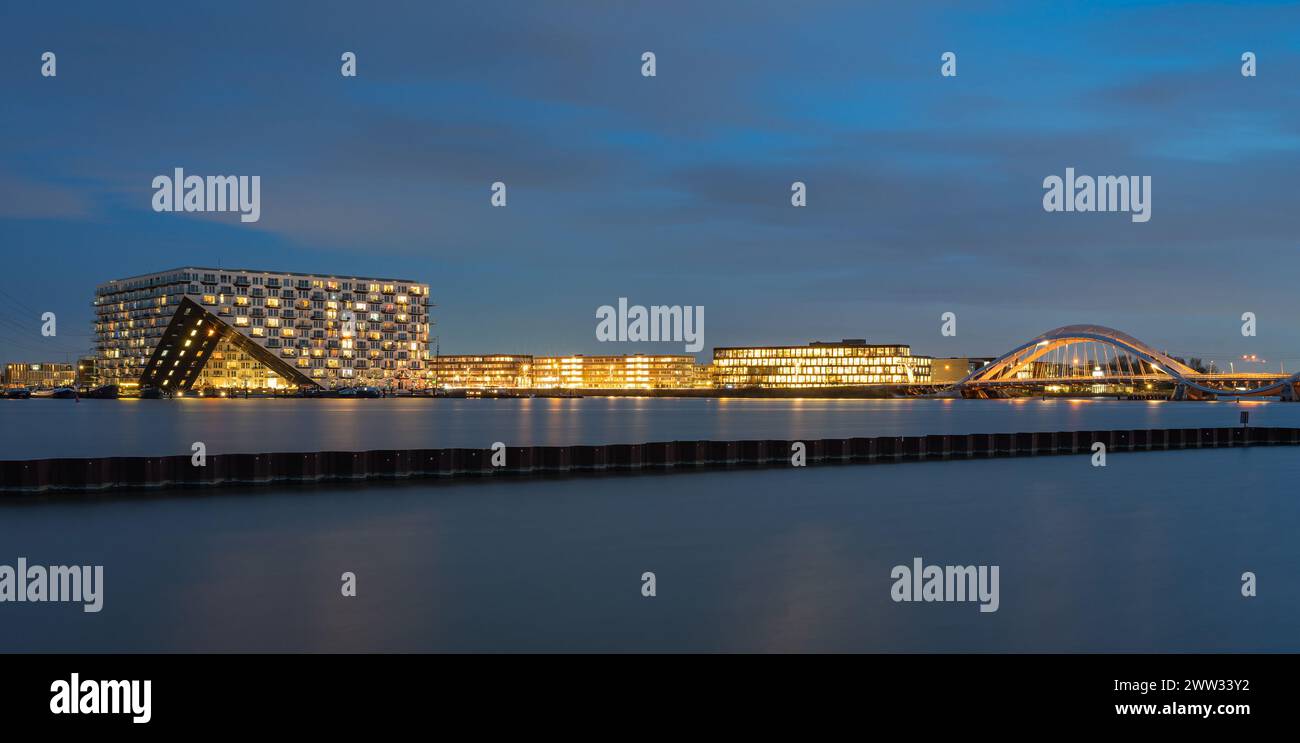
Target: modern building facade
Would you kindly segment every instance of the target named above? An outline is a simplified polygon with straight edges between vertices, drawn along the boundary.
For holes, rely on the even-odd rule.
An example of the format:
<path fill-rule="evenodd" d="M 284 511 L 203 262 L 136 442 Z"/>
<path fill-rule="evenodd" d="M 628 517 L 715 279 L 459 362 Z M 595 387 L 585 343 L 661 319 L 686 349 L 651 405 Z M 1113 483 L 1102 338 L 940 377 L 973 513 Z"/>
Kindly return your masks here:
<path fill-rule="evenodd" d="M 458 355 L 433 357 L 429 362 L 435 386 L 454 389 L 513 389 L 531 387 L 533 356 L 516 354 L 494 354 L 490 355 Z"/>
<path fill-rule="evenodd" d="M 988 361 L 987 359 L 967 357 L 954 357 L 940 358 L 936 357 L 932 361 L 931 367 L 932 371 L 932 382 L 936 384 L 945 384 L 959 381 Z"/>
<path fill-rule="evenodd" d="M 53 388 L 74 385 L 77 372 L 74 364 L 46 362 L 40 363 L 10 363 L 5 365 L 4 384 L 8 387 Z"/>
<path fill-rule="evenodd" d="M 704 364 L 694 363 L 692 366 L 692 387 L 699 389 L 709 389 L 715 387 L 715 368 L 712 363 Z"/>
<path fill-rule="evenodd" d="M 428 362 L 437 386 L 450 389 L 551 389 L 622 390 L 687 389 L 712 386 L 706 368 L 696 363 L 693 356 L 685 355 L 536 356 L 525 354 L 436 356 Z"/>
<path fill-rule="evenodd" d="M 149 384 L 176 390 L 202 388 L 266 390 L 316 385 L 328 388 L 359 385 L 414 389 L 431 385 L 431 371 L 428 367 L 429 286 L 412 280 L 220 268 L 188 267 L 105 282 L 95 289 L 96 366 L 100 382 L 126 385 Z"/>
<path fill-rule="evenodd" d="M 595 356 L 576 355 L 566 356 L 539 356 L 534 359 L 532 384 L 534 388 L 551 389 L 626 390 L 689 389 L 694 387 L 696 379 L 695 358 L 690 355 L 632 355 Z"/>
<path fill-rule="evenodd" d="M 78 359 L 76 373 L 78 384 L 88 387 L 93 387 L 100 384 L 98 372 L 98 364 L 96 356 L 84 356 Z"/>
<path fill-rule="evenodd" d="M 859 339 L 846 339 L 838 342 L 813 342 L 805 346 L 721 347 L 714 350 L 713 364 L 715 385 L 722 388 L 806 388 L 893 384 L 898 385 L 931 383 L 931 357 L 912 355 L 910 346 L 898 344 L 869 344 Z"/>

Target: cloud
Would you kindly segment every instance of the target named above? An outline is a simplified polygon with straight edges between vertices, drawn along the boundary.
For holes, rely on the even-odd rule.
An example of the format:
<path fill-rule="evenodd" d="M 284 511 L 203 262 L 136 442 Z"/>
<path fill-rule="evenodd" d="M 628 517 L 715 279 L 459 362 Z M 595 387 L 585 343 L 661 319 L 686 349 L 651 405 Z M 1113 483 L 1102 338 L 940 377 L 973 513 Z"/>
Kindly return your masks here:
<path fill-rule="evenodd" d="M 1297 233 L 1291 181 L 1300 161 L 1300 94 L 1293 8 L 1108 3 L 1103 12 L 1060 3 L 1007 3 L 976 10 L 963 3 L 915 3 L 892 7 L 846 2 L 716 4 L 676 2 L 624 6 L 594 1 L 559 4 L 318 4 L 308 24 L 292 4 L 269 2 L 217 9 L 24 7 L 0 33 L 0 70 L 12 114 L 0 123 L 0 238 L 43 244 L 75 263 L 86 298 L 96 279 L 171 266 L 180 251 L 194 261 L 420 277 L 431 282 L 448 321 L 438 332 L 482 350 L 582 343 L 593 306 L 620 294 L 709 306 L 711 340 L 791 340 L 822 335 L 929 337 L 936 306 L 959 305 L 983 319 L 962 325 L 971 343 L 999 347 L 1015 316 L 1034 326 L 1117 316 L 1192 336 L 1203 313 L 1288 312 Z M 254 226 L 149 211 L 149 182 L 177 166 L 192 173 L 262 175 L 262 219 Z M 1122 215 L 1047 214 L 1041 209 L 1042 179 L 1067 167 L 1089 174 L 1150 174 L 1154 181 L 1153 221 L 1135 226 Z M 26 35 L 60 51 L 60 77 L 39 79 Z M 1260 78 L 1240 78 L 1238 55 L 1248 47 L 1260 54 Z M 499 179 L 509 187 L 509 208 L 491 209 L 488 186 Z M 940 51 L 959 54 L 959 78 L 938 77 Z M 358 52 L 359 78 L 339 77 L 340 52 Z M 658 54 L 658 77 L 640 77 L 640 53 Z M 808 184 L 808 207 L 790 207 L 790 183 Z M 1279 329 L 1283 342 L 1300 342 L 1300 330 Z M 54 220 L 38 230 L 12 220 Z"/>
<path fill-rule="evenodd" d="M 10 172 L 0 171 L 0 219 L 85 219 L 95 213 L 89 197 L 83 190 L 72 187 L 63 186 L 44 180 L 25 177 Z"/>

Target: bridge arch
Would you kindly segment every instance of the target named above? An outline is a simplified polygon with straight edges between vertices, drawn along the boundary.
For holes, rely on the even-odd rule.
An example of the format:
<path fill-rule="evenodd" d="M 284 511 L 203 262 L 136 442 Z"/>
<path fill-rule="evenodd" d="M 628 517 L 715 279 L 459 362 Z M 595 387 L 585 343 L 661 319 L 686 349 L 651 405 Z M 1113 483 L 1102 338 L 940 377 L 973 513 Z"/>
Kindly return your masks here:
<path fill-rule="evenodd" d="M 1199 372 L 1182 362 L 1119 330 L 1099 325 L 1080 324 L 1064 326 L 1050 330 L 1014 348 L 983 367 L 968 374 L 948 389 L 957 393 L 1019 384 L 1030 378 L 1035 384 L 1050 381 L 1039 377 L 1048 366 L 1048 375 L 1063 381 L 1086 381 L 1090 379 L 1160 379 L 1174 383 L 1180 394 L 1189 391 L 1212 397 L 1280 395 L 1294 399 L 1300 375 L 1257 375 L 1250 381 L 1258 386 L 1245 390 L 1235 388 L 1229 375 L 1211 375 Z M 1085 350 L 1084 366 L 1092 365 L 1088 375 L 1081 376 L 1061 373 L 1068 364 L 1044 362 L 1075 344 L 1092 344 L 1094 357 L 1089 359 Z M 1071 370 L 1081 365 L 1076 357 Z"/>

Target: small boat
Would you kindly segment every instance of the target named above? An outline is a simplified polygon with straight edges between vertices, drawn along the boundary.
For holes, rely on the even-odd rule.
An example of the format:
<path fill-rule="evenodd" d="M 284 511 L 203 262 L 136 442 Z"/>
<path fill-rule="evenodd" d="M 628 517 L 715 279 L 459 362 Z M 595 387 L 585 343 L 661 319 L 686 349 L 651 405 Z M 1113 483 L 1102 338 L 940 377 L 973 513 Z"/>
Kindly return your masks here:
<path fill-rule="evenodd" d="M 162 399 L 163 393 L 161 389 L 151 386 L 142 386 L 139 391 L 139 395 L 140 399 Z"/>
<path fill-rule="evenodd" d="M 529 397 L 533 397 L 533 393 L 520 392 L 512 390 L 494 389 L 485 389 L 483 390 L 473 390 L 467 391 L 467 397 L 474 397 L 486 399 L 515 399 Z"/>
<path fill-rule="evenodd" d="M 32 392 L 29 388 L 21 387 L 16 388 L 11 388 L 6 391 L 5 396 L 10 399 L 28 399 L 32 396 Z"/>
<path fill-rule="evenodd" d="M 379 388 L 370 386 L 363 386 L 355 388 L 355 396 L 359 398 L 378 398 L 383 397 L 383 393 Z"/>
<path fill-rule="evenodd" d="M 45 388 L 38 388 L 30 392 L 30 397 L 41 398 L 49 398 L 53 396 L 53 389 Z"/>
<path fill-rule="evenodd" d="M 120 389 L 118 385 L 114 384 L 106 384 L 89 390 L 84 396 L 89 399 L 118 399 L 120 395 Z"/>
<path fill-rule="evenodd" d="M 55 399 L 73 399 L 77 397 L 77 390 L 72 387 L 58 387 L 53 390 L 50 396 Z"/>
<path fill-rule="evenodd" d="M 336 396 L 342 398 L 352 398 L 358 396 L 358 388 L 350 387 L 344 387 L 336 389 Z"/>

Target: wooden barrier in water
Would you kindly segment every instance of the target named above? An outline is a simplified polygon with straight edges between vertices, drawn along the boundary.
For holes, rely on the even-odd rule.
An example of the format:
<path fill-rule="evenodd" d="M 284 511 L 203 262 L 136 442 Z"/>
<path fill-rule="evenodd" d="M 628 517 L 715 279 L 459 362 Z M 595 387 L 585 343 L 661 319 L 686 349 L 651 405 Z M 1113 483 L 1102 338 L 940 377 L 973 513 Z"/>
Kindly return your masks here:
<path fill-rule="evenodd" d="M 705 441 L 596 445 L 506 447 L 504 466 L 493 466 L 493 450 L 461 448 L 208 455 L 204 466 L 194 466 L 190 454 L 152 457 L 60 458 L 0 462 L 0 493 L 79 492 L 416 478 L 460 478 L 728 468 L 792 466 L 794 440 Z M 859 464 L 1079 454 L 1091 454 L 1095 441 L 1105 444 L 1107 453 L 1159 450 L 1300 444 L 1300 428 L 1241 427 L 1174 429 L 1081 431 L 816 439 L 803 440 L 806 465 Z"/>

